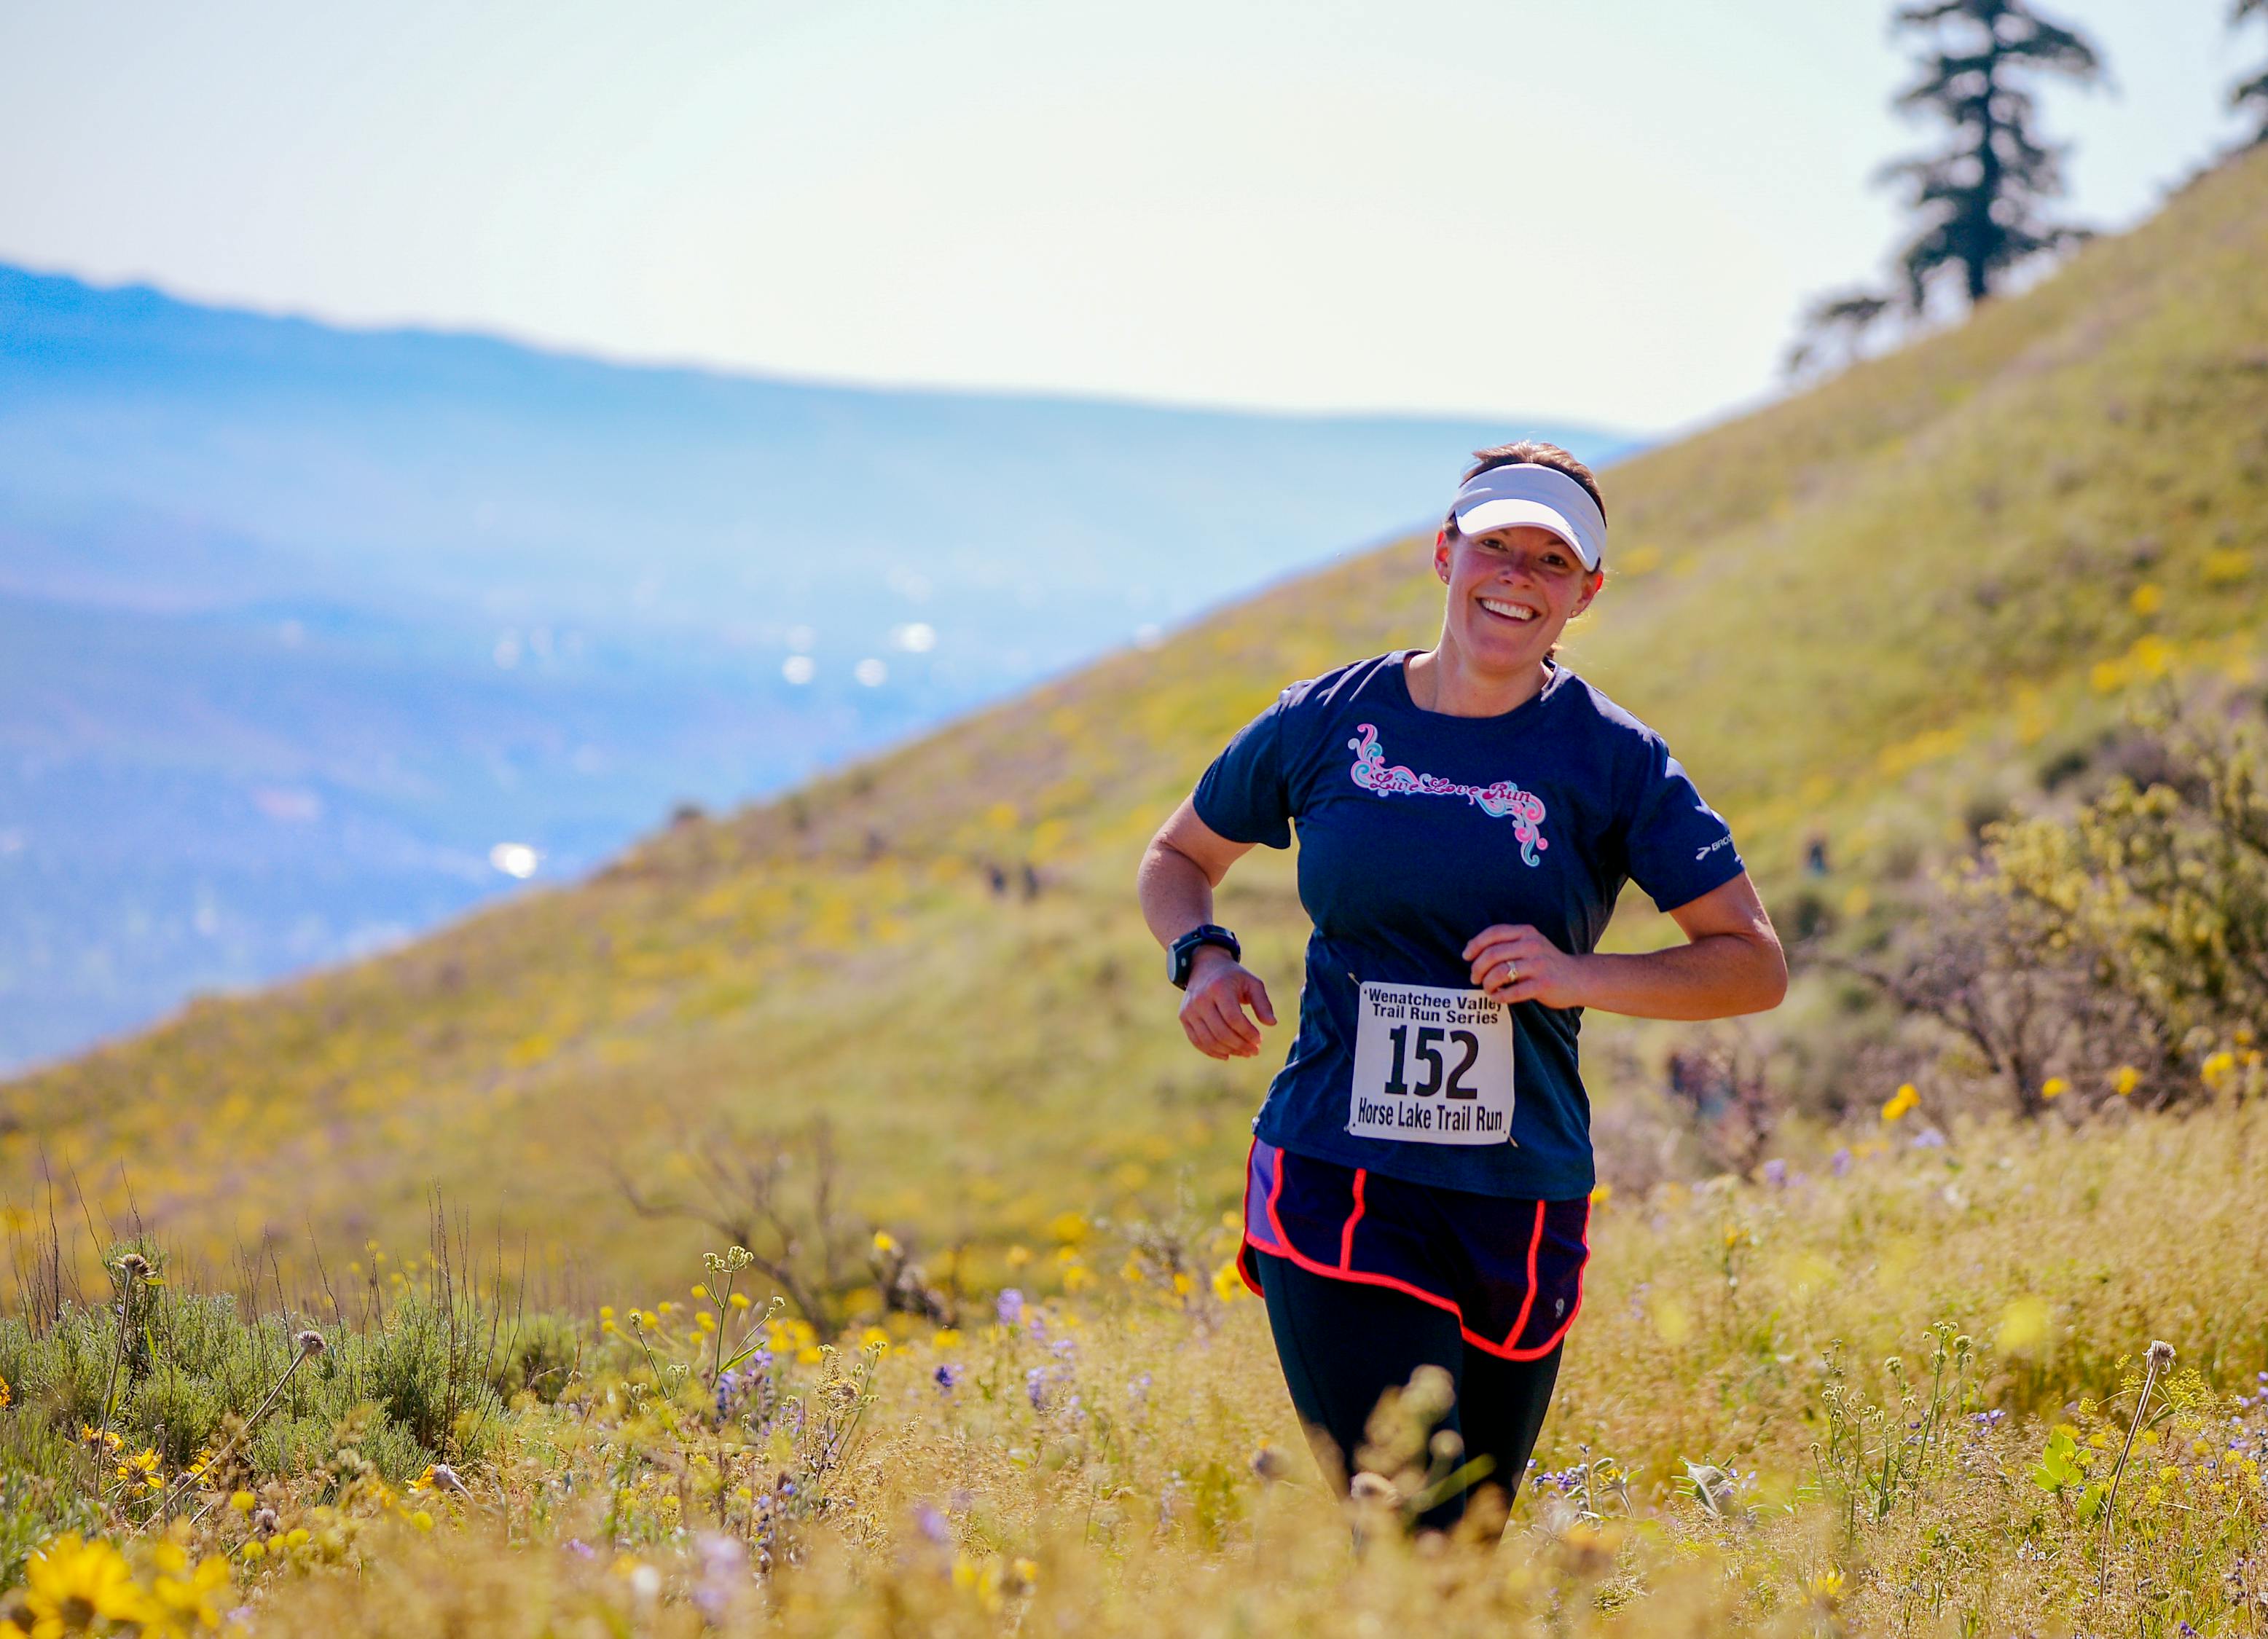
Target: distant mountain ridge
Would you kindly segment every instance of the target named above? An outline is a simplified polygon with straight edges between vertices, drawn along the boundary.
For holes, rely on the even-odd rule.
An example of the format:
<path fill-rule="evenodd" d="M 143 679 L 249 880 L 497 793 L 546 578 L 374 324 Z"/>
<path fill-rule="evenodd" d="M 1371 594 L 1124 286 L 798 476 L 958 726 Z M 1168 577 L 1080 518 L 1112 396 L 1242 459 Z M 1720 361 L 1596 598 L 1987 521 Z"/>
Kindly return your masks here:
<path fill-rule="evenodd" d="M 1004 395 L 874 390 L 600 362 L 473 334 L 340 329 L 0 266 L 0 1066 L 50 1055 L 155 1016 L 194 989 L 253 982 L 402 937 L 511 885 L 487 857 L 499 842 L 534 847 L 546 877 L 587 870 L 682 798 L 714 805 L 766 792 L 1400 527 L 1438 505 L 1462 454 L 1482 441 L 1539 431 L 1604 460 L 1631 445 L 1609 434 L 1524 423 L 1248 415 Z"/>

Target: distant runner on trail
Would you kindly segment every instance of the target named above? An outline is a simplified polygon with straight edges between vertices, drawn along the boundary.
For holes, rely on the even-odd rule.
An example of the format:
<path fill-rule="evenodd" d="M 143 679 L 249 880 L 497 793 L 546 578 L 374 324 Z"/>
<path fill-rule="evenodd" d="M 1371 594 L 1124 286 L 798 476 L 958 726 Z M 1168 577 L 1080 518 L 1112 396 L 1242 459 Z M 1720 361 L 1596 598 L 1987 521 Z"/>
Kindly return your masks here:
<path fill-rule="evenodd" d="M 1660 736 L 1554 658 L 1562 630 L 1601 591 L 1607 527 L 1603 498 L 1590 469 L 1558 446 L 1531 440 L 1478 452 L 1432 548 L 1447 597 L 1437 645 L 1361 659 L 1291 687 L 1235 737 L 1154 837 L 1138 873 L 1142 913 L 1167 952 L 1188 1040 L 1213 1058 L 1257 1055 L 1275 1010 L 1231 931 L 1213 924 L 1213 888 L 1251 846 L 1288 847 L 1297 829 L 1300 897 L 1312 921 L 1297 1035 L 1254 1125 L 1239 1267 L 1265 1305 L 1291 1396 L 1326 1468 L 1344 1488 L 1378 1397 L 1429 1363 L 1449 1372 L 1457 1399 L 1445 1423 L 1510 1500 L 1528 1466 L 1580 1299 L 1594 1171 L 1577 1039 L 1582 1008 L 1691 1021 L 1768 1010 L 1786 993 L 1784 953 L 1723 820 L 1705 803 Z M 1624 881 L 1634 881 L 1681 926 L 1688 944 L 1641 955 L 1595 953 Z M 1462 1494 L 1433 1506 L 1421 1523 L 1445 1525 L 1463 1511 Z"/>

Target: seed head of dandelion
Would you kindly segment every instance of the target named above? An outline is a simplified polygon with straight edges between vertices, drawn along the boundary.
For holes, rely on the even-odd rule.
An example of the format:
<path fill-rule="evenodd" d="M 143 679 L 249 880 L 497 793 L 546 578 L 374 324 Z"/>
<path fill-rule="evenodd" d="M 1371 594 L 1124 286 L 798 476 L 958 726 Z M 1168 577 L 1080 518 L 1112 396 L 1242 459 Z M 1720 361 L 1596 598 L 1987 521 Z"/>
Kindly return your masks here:
<path fill-rule="evenodd" d="M 129 1278 L 141 1279 L 148 1277 L 151 1272 L 151 1267 L 147 1259 L 138 1253 L 129 1252 L 122 1256 L 117 1261 L 116 1267 Z"/>
<path fill-rule="evenodd" d="M 300 1331 L 296 1336 L 295 1341 L 299 1355 L 304 1357 L 312 1357 L 322 1355 L 328 1349 L 326 1341 L 320 1333 L 313 1329 Z"/>
<path fill-rule="evenodd" d="M 2173 1345 L 2161 1340 L 2153 1340 L 2149 1345 L 2146 1354 L 2147 1360 L 2152 1369 L 2161 1370 L 2171 1365 L 2175 1358 L 2176 1351 Z"/>

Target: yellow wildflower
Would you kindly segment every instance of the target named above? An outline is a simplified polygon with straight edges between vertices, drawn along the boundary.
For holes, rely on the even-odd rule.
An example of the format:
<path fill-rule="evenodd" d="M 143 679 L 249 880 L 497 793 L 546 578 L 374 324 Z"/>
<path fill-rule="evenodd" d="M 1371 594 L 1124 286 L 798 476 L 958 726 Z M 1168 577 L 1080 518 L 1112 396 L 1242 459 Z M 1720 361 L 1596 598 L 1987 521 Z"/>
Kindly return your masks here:
<path fill-rule="evenodd" d="M 75 1532 L 55 1540 L 32 1559 L 26 1570 L 25 1606 L 33 1620 L 31 1632 L 42 1636 L 89 1627 L 97 1619 L 122 1623 L 145 1623 L 155 1616 L 145 1596 L 135 1583 L 126 1562 L 114 1547 L 104 1540 L 85 1541 Z"/>
<path fill-rule="evenodd" d="M 238 1489 L 232 1493 L 229 1502 L 230 1509 L 240 1514 L 249 1514 L 256 1504 L 256 1498 L 250 1490 Z"/>
<path fill-rule="evenodd" d="M 1895 1122 L 1918 1106 L 1919 1101 L 1918 1091 L 1912 1083 L 1901 1084 L 1892 1097 L 1881 1107 L 1881 1113 L 1882 1121 Z"/>
<path fill-rule="evenodd" d="M 877 1229 L 873 1237 L 873 1249 L 876 1253 L 886 1255 L 897 1251 L 899 1243 L 886 1231 Z"/>
<path fill-rule="evenodd" d="M 1998 1349 L 2006 1353 L 2029 1353 L 2046 1342 L 2051 1316 L 2046 1302 L 2035 1297 L 2023 1297 L 2010 1304 L 2004 1312 L 1997 1334 Z"/>
<path fill-rule="evenodd" d="M 1609 1185 L 1602 1180 L 1596 1184 L 1589 1194 L 1589 1203 L 1594 1208 L 1604 1205 L 1609 1199 L 1612 1192 Z"/>
<path fill-rule="evenodd" d="M 176 1544 L 166 1544 L 172 1554 L 160 1550 L 161 1573 L 154 1580 L 151 1590 L 156 1619 L 148 1624 L 144 1633 L 185 1632 L 194 1628 L 217 1628 L 223 1613 L 217 1595 L 229 1586 L 229 1573 L 225 1558 L 209 1555 L 192 1570 L 187 1569 L 187 1554 Z"/>
<path fill-rule="evenodd" d="M 2069 1090 L 2069 1083 L 2064 1077 L 2057 1076 L 2049 1077 L 2042 1084 L 2041 1093 L 2042 1099 L 2051 1100 L 2061 1096 Z"/>
<path fill-rule="evenodd" d="M 2131 1065 L 2122 1065 L 2114 1072 L 2111 1084 L 2112 1091 L 2117 1096 L 2124 1097 L 2130 1095 L 2139 1084 L 2141 1077 L 2139 1069 Z"/>
<path fill-rule="evenodd" d="M 751 1306 L 751 1299 L 745 1294 L 735 1292 L 731 1295 L 728 1300 L 729 1306 L 734 1310 L 746 1310 Z"/>
<path fill-rule="evenodd" d="M 950 1350 L 961 1346 L 962 1340 L 961 1332 L 953 1327 L 939 1327 L 932 1339 L 932 1347 L 941 1351 Z"/>
<path fill-rule="evenodd" d="M 1233 1259 L 1219 1266 L 1214 1272 L 1211 1278 L 1212 1289 L 1217 1298 L 1225 1303 L 1231 1301 L 1246 1292 L 1235 1262 Z"/>

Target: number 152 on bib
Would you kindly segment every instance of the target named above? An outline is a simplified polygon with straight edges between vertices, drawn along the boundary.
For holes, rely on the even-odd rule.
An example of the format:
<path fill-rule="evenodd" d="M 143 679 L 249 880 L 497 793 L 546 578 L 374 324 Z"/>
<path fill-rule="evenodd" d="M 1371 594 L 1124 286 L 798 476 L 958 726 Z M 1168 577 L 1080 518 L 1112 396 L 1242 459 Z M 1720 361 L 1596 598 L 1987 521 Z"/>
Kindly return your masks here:
<path fill-rule="evenodd" d="M 1513 1026 L 1507 1007 L 1479 990 L 1369 982 L 1361 985 L 1348 1130 L 1352 1135 L 1398 1142 L 1468 1145 L 1510 1143 L 1513 1104 Z"/>

